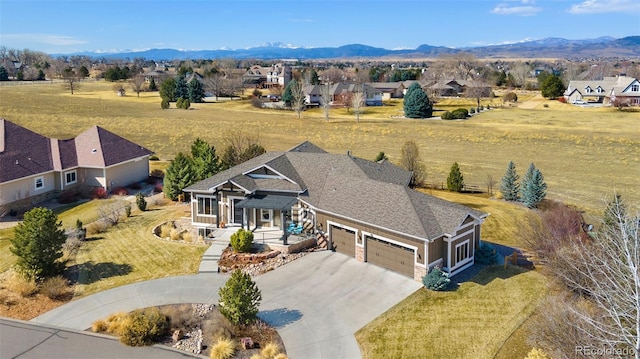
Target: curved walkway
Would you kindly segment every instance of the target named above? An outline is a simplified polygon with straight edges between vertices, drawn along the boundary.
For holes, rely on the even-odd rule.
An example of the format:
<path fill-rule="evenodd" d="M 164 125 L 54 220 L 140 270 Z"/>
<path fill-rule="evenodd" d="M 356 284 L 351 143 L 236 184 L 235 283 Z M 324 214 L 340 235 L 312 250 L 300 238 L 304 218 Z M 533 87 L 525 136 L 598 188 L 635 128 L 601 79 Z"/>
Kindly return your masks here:
<path fill-rule="evenodd" d="M 259 316 L 277 329 L 283 340 L 290 358 L 361 358 L 360 350 L 353 333 L 421 287 L 419 283 L 396 273 L 335 253 L 324 251 L 309 254 L 275 270 L 254 278 L 262 293 L 262 301 Z M 201 273 L 196 275 L 170 277 L 122 286 L 98 293 L 73 301 L 35 318 L 34 322 L 83 330 L 89 328 L 92 322 L 115 312 L 132 310 L 152 306 L 180 303 L 218 303 L 218 288 L 223 285 L 229 275 L 213 273 Z"/>

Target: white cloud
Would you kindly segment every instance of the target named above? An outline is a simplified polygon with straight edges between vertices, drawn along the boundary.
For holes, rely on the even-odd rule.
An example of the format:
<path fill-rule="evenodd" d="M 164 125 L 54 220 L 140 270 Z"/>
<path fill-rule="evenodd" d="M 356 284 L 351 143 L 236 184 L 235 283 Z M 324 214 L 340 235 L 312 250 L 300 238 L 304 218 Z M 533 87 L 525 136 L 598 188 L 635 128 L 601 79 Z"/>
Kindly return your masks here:
<path fill-rule="evenodd" d="M 65 46 L 86 44 L 89 42 L 84 40 L 68 36 L 52 34 L 34 33 L 29 34 L 3 34 L 2 38 L 7 40 L 37 43 L 59 46 Z"/>
<path fill-rule="evenodd" d="M 495 14 L 502 15 L 532 16 L 537 14 L 538 12 L 542 11 L 542 8 L 535 6 L 535 0 L 515 0 L 521 4 L 513 6 L 507 3 L 502 3 L 496 6 L 491 12 Z M 514 2 L 514 0 L 507 0 L 507 1 Z"/>
<path fill-rule="evenodd" d="M 616 12 L 633 13 L 640 13 L 640 1 L 636 0 L 587 0 L 570 7 L 569 12 L 575 14 L 583 14 L 606 13 Z"/>

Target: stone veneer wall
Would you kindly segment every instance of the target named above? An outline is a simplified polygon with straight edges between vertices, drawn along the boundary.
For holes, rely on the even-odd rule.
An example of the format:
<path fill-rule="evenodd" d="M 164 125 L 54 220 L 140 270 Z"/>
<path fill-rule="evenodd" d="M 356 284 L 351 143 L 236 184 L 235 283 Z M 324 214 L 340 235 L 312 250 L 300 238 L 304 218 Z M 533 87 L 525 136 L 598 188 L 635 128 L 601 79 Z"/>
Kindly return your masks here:
<path fill-rule="evenodd" d="M 357 261 L 364 262 L 365 260 L 364 251 L 364 247 L 358 246 L 356 246 L 355 253 L 355 258 Z"/>
<path fill-rule="evenodd" d="M 427 273 L 427 269 L 423 267 L 416 265 L 414 267 L 414 280 L 421 282 L 422 282 L 422 277 L 426 275 Z"/>

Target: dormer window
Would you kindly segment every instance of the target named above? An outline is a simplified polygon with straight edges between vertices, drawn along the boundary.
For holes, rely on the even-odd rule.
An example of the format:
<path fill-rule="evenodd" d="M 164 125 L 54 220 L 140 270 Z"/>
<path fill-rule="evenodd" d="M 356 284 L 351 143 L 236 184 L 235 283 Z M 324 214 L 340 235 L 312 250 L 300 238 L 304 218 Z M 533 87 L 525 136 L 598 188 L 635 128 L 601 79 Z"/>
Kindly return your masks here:
<path fill-rule="evenodd" d="M 604 91 L 599 85 L 596 89 L 596 92 L 599 93 L 603 93 Z"/>
<path fill-rule="evenodd" d="M 587 86 L 585 89 L 585 93 L 591 93 L 593 90 L 589 87 Z"/>
<path fill-rule="evenodd" d="M 640 84 L 633 84 L 631 87 L 631 91 L 634 92 L 639 92 L 640 90 Z"/>

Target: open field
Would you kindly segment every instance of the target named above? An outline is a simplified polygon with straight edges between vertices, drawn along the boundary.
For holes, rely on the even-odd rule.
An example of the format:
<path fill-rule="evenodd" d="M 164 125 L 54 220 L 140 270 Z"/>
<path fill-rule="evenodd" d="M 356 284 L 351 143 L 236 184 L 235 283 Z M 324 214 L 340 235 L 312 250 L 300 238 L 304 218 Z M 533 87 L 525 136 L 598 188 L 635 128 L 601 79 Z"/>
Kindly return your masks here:
<path fill-rule="evenodd" d="M 546 285 L 544 276 L 537 272 L 511 266 L 504 270 L 502 266 L 493 266 L 485 269 L 470 281 L 461 284 L 455 291 L 435 292 L 422 288 L 394 307 L 380 316 L 357 332 L 356 336 L 364 358 L 493 358 L 514 331 L 530 316 L 546 293 Z M 514 350 L 514 358 L 522 358 L 530 348 L 523 344 L 518 350 Z"/>
<path fill-rule="evenodd" d="M 257 110 L 246 101 L 235 100 L 222 103 L 193 104 L 191 110 L 161 110 L 157 93 L 142 93 L 140 98 L 130 95 L 118 98 L 108 83 L 83 83 L 79 91 L 72 95 L 63 91 L 59 84 L 46 84 L 15 86 L 0 86 L 0 116 L 49 136 L 68 138 L 95 124 L 122 135 L 155 151 L 162 160 L 172 158 L 178 151 L 189 151 L 190 144 L 198 136 L 219 147 L 230 132 L 241 130 L 257 135 L 267 150 L 285 150 L 304 140 L 309 140 L 331 152 L 345 152 L 350 149 L 355 156 L 372 159 L 382 150 L 394 161 L 398 160 L 402 143 L 413 139 L 420 147 L 421 155 L 427 166 L 429 183 L 443 183 L 453 162 L 458 162 L 468 184 L 484 188 L 488 173 L 498 179 L 502 176 L 509 160 L 514 160 L 521 175 L 532 161 L 540 168 L 549 187 L 549 197 L 565 201 L 591 211 L 601 212 L 602 200 L 617 190 L 630 202 L 640 203 L 640 186 L 636 186 L 640 173 L 640 114 L 620 112 L 609 108 L 585 108 L 544 100 L 531 109 L 499 108 L 484 112 L 465 121 L 415 120 L 395 118 L 403 113 L 401 101 L 393 101 L 387 106 L 367 108 L 359 123 L 343 109 L 332 110 L 329 123 L 323 120 L 319 109 L 309 110 L 300 120 L 291 112 L 276 110 Z M 460 99 L 460 107 L 471 107 L 469 99 Z M 446 106 L 457 107 L 453 100 L 447 100 Z"/>

